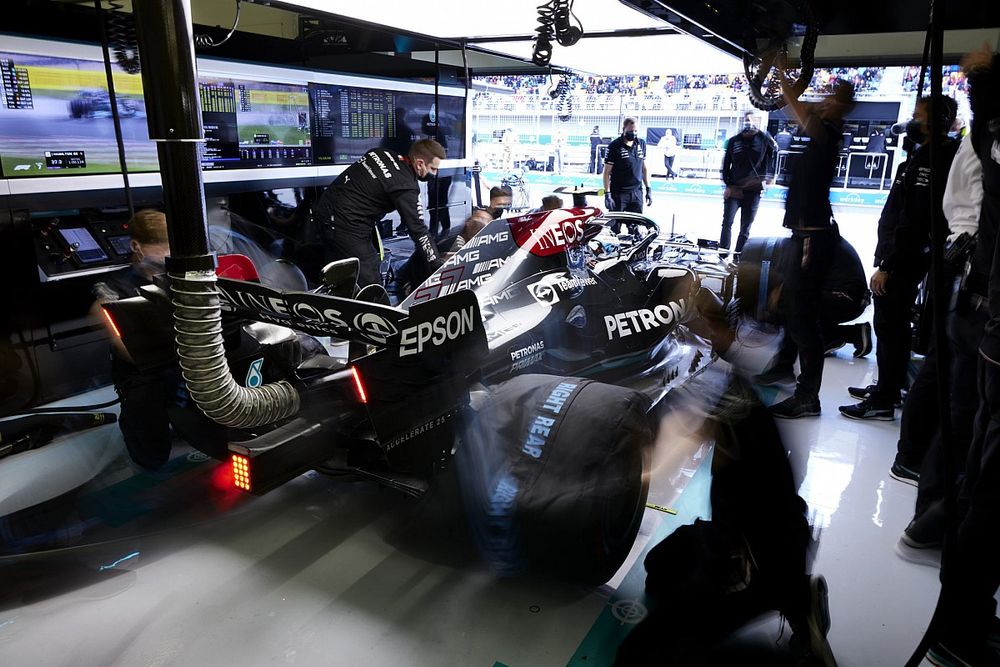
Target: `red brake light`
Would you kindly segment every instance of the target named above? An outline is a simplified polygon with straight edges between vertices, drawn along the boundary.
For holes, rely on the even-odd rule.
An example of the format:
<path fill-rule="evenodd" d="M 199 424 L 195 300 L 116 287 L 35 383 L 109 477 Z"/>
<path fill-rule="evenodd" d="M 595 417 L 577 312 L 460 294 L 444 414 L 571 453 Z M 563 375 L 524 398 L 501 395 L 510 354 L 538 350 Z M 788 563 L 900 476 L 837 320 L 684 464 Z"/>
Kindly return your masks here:
<path fill-rule="evenodd" d="M 356 367 L 352 367 L 351 370 L 359 400 L 363 403 L 367 403 L 367 395 L 360 375 Z"/>
<path fill-rule="evenodd" d="M 248 458 L 237 454 L 232 454 L 232 460 L 233 482 L 236 487 L 242 490 L 249 492 L 251 488 L 250 483 L 250 462 Z"/>
<path fill-rule="evenodd" d="M 119 330 L 107 309 L 102 308 L 103 315 L 109 324 L 112 330 L 116 337 L 121 338 L 121 335 Z"/>

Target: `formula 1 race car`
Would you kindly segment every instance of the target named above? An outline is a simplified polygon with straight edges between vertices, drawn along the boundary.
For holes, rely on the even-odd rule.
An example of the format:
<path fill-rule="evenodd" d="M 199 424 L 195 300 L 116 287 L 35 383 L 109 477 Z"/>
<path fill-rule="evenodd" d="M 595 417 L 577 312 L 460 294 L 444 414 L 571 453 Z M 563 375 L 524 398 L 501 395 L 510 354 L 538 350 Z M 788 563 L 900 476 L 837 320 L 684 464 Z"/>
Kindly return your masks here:
<path fill-rule="evenodd" d="M 281 378 L 295 388 L 299 407 L 292 416 L 225 431 L 235 485 L 251 494 L 262 494 L 309 470 L 365 477 L 419 497 L 465 450 L 499 462 L 479 477 L 485 522 L 516 512 L 522 529 L 539 522 L 584 536 L 576 567 L 559 566 L 565 576 L 592 582 L 606 581 L 623 561 L 636 536 L 646 500 L 649 444 L 655 427 L 647 420 L 673 389 L 699 373 L 715 358 L 705 337 L 695 334 L 700 317 L 695 302 L 703 285 L 725 300 L 732 292 L 735 272 L 713 252 L 682 240 L 662 238 L 658 226 L 646 217 L 583 207 L 538 213 L 492 221 L 396 307 L 385 305 L 382 286 L 356 290 L 357 259 L 334 262 L 324 272 L 325 286 L 314 292 L 280 291 L 252 281 L 224 277 L 233 263 L 221 260 L 217 288 L 229 369 L 250 388 Z M 168 362 L 174 345 L 164 338 L 170 302 L 165 289 L 151 287 L 141 296 L 104 305 L 137 365 L 150 369 Z M 550 503 L 541 511 L 522 509 L 513 496 L 527 493 L 527 483 L 511 486 L 501 471 L 511 469 L 511 458 L 526 455 L 550 464 L 530 473 L 535 487 L 549 479 L 554 486 L 585 478 L 570 503 Z M 504 426 L 476 431 L 476 412 L 499 409 L 508 420 L 535 419 L 504 453 L 476 450 Z M 301 362 L 289 330 L 350 342 L 348 358 L 319 354 Z M 546 448 L 560 418 L 565 439 L 575 432 L 560 459 Z M 191 354 L 178 340 L 180 364 L 193 395 L 205 392 L 192 384 Z M 533 533 L 549 547 L 560 538 L 555 528 Z M 188 310 L 176 314 L 178 331 L 198 313 Z M 219 457 L 219 447 L 208 448 L 194 436 L 191 444 Z M 593 446 L 587 441 L 616 441 L 617 447 Z M 174 306 L 186 289 L 172 285 Z"/>

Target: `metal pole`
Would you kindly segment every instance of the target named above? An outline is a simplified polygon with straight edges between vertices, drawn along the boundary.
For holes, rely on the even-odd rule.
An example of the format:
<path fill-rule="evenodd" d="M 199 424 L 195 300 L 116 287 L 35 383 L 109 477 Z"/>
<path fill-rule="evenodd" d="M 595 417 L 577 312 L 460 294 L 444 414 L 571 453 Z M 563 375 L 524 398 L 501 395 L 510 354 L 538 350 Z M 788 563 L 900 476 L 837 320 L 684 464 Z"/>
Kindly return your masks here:
<path fill-rule="evenodd" d="M 138 42 L 143 64 L 142 73 L 150 138 L 157 146 L 171 253 L 167 260 L 168 271 L 214 270 L 215 258 L 209 251 L 207 220 L 202 175 L 198 149 L 204 138 L 197 85 L 191 15 L 190 0 L 144 0 L 134 4 Z"/>
<path fill-rule="evenodd" d="M 931 265 L 930 276 L 934 341 L 937 358 L 937 390 L 940 436 L 944 451 L 945 481 L 946 533 L 942 558 L 942 573 L 947 577 L 948 545 L 953 544 L 956 532 L 955 469 L 952 453 L 953 444 L 951 438 L 949 368 L 949 350 L 946 335 L 946 321 L 949 298 L 944 273 L 944 246 L 947 229 L 940 203 L 942 199 L 947 176 L 943 169 L 945 160 L 938 139 L 947 128 L 942 128 L 939 111 L 942 101 L 943 10 L 934 0 L 930 0 L 930 20 L 928 40 L 930 55 L 931 98 L 928 113 L 930 121 L 930 137 L 929 147 L 931 163 L 930 181 L 931 205 L 933 209 L 933 222 L 931 228 Z M 915 667 L 921 663 L 941 622 L 940 616 L 942 599 L 939 593 L 936 609 L 927 630 L 906 666 Z"/>
<path fill-rule="evenodd" d="M 101 0 L 94 0 L 99 26 L 110 104 L 116 140 L 119 163 L 122 175 L 127 207 L 130 219 L 135 214 L 133 198 L 131 193 L 128 169 L 121 128 L 121 123 L 114 84 L 109 45 L 105 21 L 105 15 Z"/>

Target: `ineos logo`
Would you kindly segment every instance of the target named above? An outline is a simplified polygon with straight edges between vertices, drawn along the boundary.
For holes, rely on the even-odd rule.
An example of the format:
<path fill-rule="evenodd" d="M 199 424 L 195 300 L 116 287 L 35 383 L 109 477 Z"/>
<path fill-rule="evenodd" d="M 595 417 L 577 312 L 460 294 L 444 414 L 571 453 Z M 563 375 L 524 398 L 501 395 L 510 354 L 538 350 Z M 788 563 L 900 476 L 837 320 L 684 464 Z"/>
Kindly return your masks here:
<path fill-rule="evenodd" d="M 396 326 L 378 314 L 373 312 L 366 312 L 358 315 L 354 318 L 354 327 L 371 341 L 381 344 L 385 344 L 387 339 L 398 333 Z"/>

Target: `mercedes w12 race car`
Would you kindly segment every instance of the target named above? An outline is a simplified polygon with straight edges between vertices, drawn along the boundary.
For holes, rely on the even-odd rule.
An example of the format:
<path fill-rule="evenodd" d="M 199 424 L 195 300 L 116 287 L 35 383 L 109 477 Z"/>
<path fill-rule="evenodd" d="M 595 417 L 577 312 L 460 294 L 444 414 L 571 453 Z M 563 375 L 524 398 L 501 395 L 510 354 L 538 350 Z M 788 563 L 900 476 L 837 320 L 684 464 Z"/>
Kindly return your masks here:
<path fill-rule="evenodd" d="M 656 224 L 642 216 L 582 207 L 495 220 L 479 232 L 397 306 L 382 305 L 382 286 L 356 289 L 357 260 L 342 260 L 325 268 L 325 285 L 315 292 L 280 291 L 254 281 L 252 272 L 232 279 L 232 261 L 221 261 L 217 289 L 228 363 L 222 365 L 245 387 L 291 386 L 298 404 L 292 415 L 259 417 L 253 426 L 231 425 L 210 448 L 203 433 L 190 436 L 191 443 L 218 457 L 225 450 L 238 488 L 260 495 L 309 470 L 355 474 L 420 497 L 461 456 L 472 457 L 459 472 L 478 489 L 463 497 L 478 507 L 489 543 L 496 547 L 497 516 L 506 516 L 504 535 L 516 529 L 524 551 L 545 552 L 562 533 L 584 543 L 573 549 L 579 567 L 559 566 L 561 573 L 583 581 L 605 581 L 619 567 L 634 541 L 646 501 L 648 453 L 655 425 L 649 418 L 673 389 L 701 372 L 715 357 L 700 330 L 696 300 L 707 287 L 717 303 L 731 295 L 735 273 L 714 251 L 662 235 Z M 169 289 L 147 288 L 143 296 L 104 305 L 138 366 L 151 369 L 173 362 L 173 343 L 164 339 L 172 299 L 178 337 L 177 357 L 192 395 L 206 414 L 220 421 L 225 408 L 204 398 L 206 377 L 192 362 L 200 346 L 183 344 L 185 329 L 201 316 L 185 299 L 187 287 L 175 281 Z M 301 334 L 350 342 L 348 358 L 321 353 L 302 360 Z M 483 451 L 483 442 L 499 442 L 497 434 L 509 436 L 501 451 Z M 556 430 L 566 442 L 555 452 Z M 526 544 L 532 534 L 548 546 Z"/>

